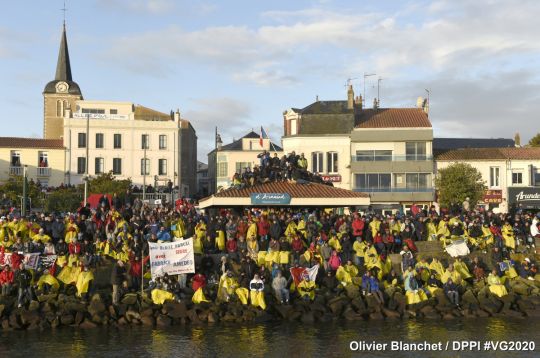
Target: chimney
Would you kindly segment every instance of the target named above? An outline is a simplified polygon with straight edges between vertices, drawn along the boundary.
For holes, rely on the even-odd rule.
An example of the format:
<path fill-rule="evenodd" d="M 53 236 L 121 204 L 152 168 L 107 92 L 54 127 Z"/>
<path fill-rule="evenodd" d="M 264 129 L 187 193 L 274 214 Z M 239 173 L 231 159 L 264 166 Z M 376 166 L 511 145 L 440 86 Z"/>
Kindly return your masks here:
<path fill-rule="evenodd" d="M 419 109 L 423 108 L 423 106 L 424 98 L 421 96 L 420 95 L 417 99 L 417 108 L 419 108 Z"/>
<path fill-rule="evenodd" d="M 347 103 L 347 109 L 354 109 L 354 95 L 353 86 L 349 84 L 347 94 L 348 98 Z"/>
<path fill-rule="evenodd" d="M 374 98 L 373 103 L 373 109 L 378 109 L 379 105 L 378 104 L 377 98 Z"/>
<path fill-rule="evenodd" d="M 318 102 L 319 102 L 319 97 L 317 94 L 316 97 L 315 101 Z"/>
<path fill-rule="evenodd" d="M 174 121 L 178 123 L 180 120 L 180 113 L 178 107 L 176 111 L 174 114 Z"/>
<path fill-rule="evenodd" d="M 515 137 L 514 135 L 515 147 L 521 147 L 521 143 L 520 136 L 519 132 L 516 132 Z"/>
<path fill-rule="evenodd" d="M 362 96 L 360 95 L 361 96 L 356 96 L 355 99 L 355 107 L 359 109 L 360 110 L 362 110 Z"/>

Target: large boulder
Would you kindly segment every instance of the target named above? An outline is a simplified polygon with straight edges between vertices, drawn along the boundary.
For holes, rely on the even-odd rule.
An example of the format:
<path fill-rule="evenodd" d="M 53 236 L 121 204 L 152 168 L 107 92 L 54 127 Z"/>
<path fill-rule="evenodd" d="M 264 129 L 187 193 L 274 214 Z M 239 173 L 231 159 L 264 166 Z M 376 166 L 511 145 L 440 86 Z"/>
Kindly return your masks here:
<path fill-rule="evenodd" d="M 162 311 L 170 317 L 175 318 L 183 318 L 187 317 L 187 309 L 185 303 L 181 302 L 176 302 L 168 301 L 164 303 Z"/>

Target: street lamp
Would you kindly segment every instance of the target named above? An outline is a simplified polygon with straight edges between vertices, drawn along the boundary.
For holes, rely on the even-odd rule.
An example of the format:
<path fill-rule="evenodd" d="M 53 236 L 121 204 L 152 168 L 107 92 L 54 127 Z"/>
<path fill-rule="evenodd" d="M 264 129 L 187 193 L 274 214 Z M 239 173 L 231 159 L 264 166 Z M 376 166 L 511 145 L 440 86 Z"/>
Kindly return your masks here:
<path fill-rule="evenodd" d="M 83 202 L 85 207 L 87 203 L 88 191 L 88 186 L 89 164 L 89 124 L 90 114 L 88 113 L 86 117 L 86 144 L 85 142 L 86 148 L 85 169 L 85 174 L 83 179 L 84 181 L 84 199 Z"/>
<path fill-rule="evenodd" d="M 147 162 L 147 150 L 148 134 L 146 134 L 142 137 L 144 138 L 143 145 L 144 155 L 143 174 L 143 201 L 147 200 L 146 199 L 146 188 Z"/>

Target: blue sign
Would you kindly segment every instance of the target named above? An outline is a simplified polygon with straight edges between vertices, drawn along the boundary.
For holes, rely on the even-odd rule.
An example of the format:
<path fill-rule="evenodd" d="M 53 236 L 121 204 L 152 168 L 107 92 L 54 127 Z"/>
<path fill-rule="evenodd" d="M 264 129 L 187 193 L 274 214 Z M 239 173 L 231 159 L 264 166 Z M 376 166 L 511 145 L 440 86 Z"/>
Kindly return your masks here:
<path fill-rule="evenodd" d="M 251 205 L 289 205 L 291 200 L 291 196 L 287 193 L 251 193 Z"/>

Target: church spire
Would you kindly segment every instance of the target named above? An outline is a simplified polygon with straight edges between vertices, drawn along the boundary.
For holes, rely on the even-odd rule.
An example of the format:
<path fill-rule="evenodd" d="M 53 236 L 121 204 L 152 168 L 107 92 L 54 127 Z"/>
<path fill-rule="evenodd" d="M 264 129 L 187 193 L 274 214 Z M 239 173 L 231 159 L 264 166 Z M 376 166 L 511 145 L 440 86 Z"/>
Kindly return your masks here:
<path fill-rule="evenodd" d="M 58 80 L 67 81 L 72 81 L 72 76 L 69 55 L 67 40 L 65 22 L 64 22 L 58 58 L 56 70 L 55 80 L 60 81 Z"/>

